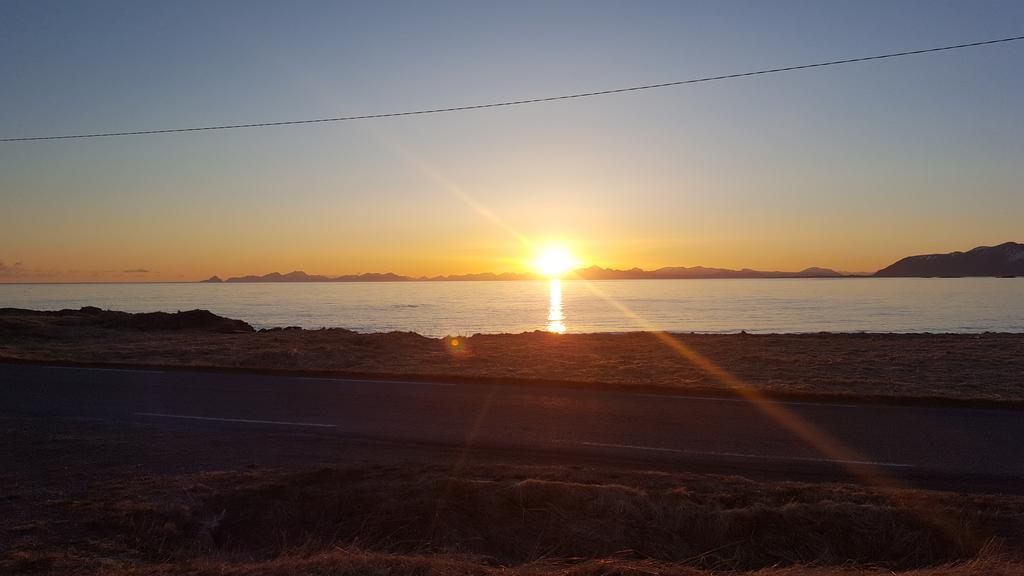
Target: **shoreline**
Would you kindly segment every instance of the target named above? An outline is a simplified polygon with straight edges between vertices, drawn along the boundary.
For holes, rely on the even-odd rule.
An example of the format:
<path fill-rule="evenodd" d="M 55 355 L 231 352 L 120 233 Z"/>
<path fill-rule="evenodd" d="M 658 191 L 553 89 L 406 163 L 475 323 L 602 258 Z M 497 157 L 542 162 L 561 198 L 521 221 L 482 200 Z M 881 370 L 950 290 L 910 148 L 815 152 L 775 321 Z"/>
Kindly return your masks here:
<path fill-rule="evenodd" d="M 769 399 L 887 404 L 952 405 L 1018 409 L 1024 407 L 1024 333 L 886 333 L 722 334 L 629 332 L 625 333 L 553 334 L 545 332 L 430 338 L 411 332 L 359 333 L 344 329 L 273 329 L 256 331 L 248 324 L 201 311 L 135 314 L 85 308 L 55 312 L 0 309 L 0 361 L 87 367 L 240 372 L 376 380 L 424 380 L 539 387 L 565 387 L 695 396 L 736 397 L 738 391 L 698 363 L 707 361 L 735 377 L 735 381 Z"/>

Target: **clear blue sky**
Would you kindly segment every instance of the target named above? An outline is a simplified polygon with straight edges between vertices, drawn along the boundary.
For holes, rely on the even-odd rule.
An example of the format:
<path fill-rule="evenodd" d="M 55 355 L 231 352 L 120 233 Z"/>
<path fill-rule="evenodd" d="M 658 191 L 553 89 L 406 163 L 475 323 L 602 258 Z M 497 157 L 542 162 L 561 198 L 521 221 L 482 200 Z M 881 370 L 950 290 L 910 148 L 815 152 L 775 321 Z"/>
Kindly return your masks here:
<path fill-rule="evenodd" d="M 326 274 L 377 271 L 424 274 L 520 269 L 528 251 L 507 228 L 538 242 L 565 241 L 587 262 L 615 266 L 697 265 L 793 269 L 814 265 L 871 271 L 905 255 L 1023 239 L 1024 42 L 954 52 L 519 108 L 326 125 L 60 142 L 0 143 L 0 279 L 179 279 L 297 269 Z M 914 49 L 1024 34 L 1023 2 L 449 2 L 443 3 L 237 2 L 62 2 L 0 1 L 0 136 L 9 137 L 283 120 L 415 109 L 544 96 Z M 478 213 L 482 205 L 505 225 Z"/>

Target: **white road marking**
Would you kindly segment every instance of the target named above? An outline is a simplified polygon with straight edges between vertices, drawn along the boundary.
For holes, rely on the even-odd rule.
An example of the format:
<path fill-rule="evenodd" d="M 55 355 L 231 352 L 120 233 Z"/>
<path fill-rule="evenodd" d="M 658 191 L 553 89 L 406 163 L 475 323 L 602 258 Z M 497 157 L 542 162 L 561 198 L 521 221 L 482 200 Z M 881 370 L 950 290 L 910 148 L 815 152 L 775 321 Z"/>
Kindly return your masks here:
<path fill-rule="evenodd" d="M 249 419 L 226 418 L 168 414 L 158 413 L 132 413 L 132 415 L 138 416 L 168 418 L 179 419 L 209 421 L 240 423 L 265 424 L 275 425 L 298 426 L 312 427 L 333 428 L 338 426 L 333 424 L 302 422 L 296 422 L 276 421 Z"/>
<path fill-rule="evenodd" d="M 692 455 L 761 459 L 769 460 L 806 461 L 810 462 L 891 467 L 913 468 L 913 464 L 829 459 L 805 457 L 762 455 L 725 452 L 701 451 L 694 451 L 669 448 L 594 442 L 581 442 L 582 445 L 597 447 L 616 448 L 660 452 L 667 452 Z"/>
<path fill-rule="evenodd" d="M 292 377 L 284 376 L 291 379 L 308 381 L 329 382 L 337 382 L 363 384 L 390 384 L 413 385 L 437 386 L 444 387 L 453 387 L 457 385 L 453 383 L 426 381 L 379 380 L 371 379 L 337 378 L 327 377 Z M 264 375 L 268 377 L 274 375 Z"/>
<path fill-rule="evenodd" d="M 691 396 L 667 394 L 660 394 L 638 393 L 636 396 L 665 399 L 705 401 L 750 403 L 750 400 L 739 398 L 725 398 L 713 397 Z M 785 405 L 808 406 L 817 406 L 858 409 L 863 407 L 862 405 L 818 402 L 786 401 L 774 401 L 769 399 L 767 401 L 773 404 Z"/>

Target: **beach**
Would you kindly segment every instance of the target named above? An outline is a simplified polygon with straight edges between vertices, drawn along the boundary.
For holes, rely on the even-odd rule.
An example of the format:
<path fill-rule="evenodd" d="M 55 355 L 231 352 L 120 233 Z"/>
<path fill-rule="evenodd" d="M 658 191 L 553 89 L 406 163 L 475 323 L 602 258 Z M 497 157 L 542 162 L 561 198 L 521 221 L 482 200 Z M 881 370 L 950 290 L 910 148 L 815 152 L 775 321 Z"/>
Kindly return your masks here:
<path fill-rule="evenodd" d="M 1024 403 L 1024 334 L 893 334 L 867 333 L 769 334 L 667 334 L 642 332 L 614 334 L 556 334 L 541 332 L 430 338 L 409 332 L 359 333 L 342 329 L 305 330 L 293 329 L 252 330 L 247 324 L 210 315 L 209 323 L 200 325 L 174 324 L 151 326 L 112 323 L 98 311 L 37 312 L 7 309 L 0 312 L 0 360 L 13 361 L 318 373 L 354 376 L 440 378 L 481 382 L 633 388 L 654 391 L 725 394 L 748 390 L 778 396 L 824 396 L 886 401 L 918 400 Z"/>

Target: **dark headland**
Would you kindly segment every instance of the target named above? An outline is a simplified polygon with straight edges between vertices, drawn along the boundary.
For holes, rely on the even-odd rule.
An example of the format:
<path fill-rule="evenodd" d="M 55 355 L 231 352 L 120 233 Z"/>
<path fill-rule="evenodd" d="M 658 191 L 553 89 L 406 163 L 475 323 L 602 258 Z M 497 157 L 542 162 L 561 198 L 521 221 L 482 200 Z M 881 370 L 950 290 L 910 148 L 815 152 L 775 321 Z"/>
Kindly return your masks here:
<path fill-rule="evenodd" d="M 943 254 L 931 254 L 906 257 L 875 273 L 879 277 L 931 277 L 1024 276 L 1024 244 L 1013 242 L 1007 242 L 996 246 L 980 246 L 965 252 L 955 252 Z"/>

